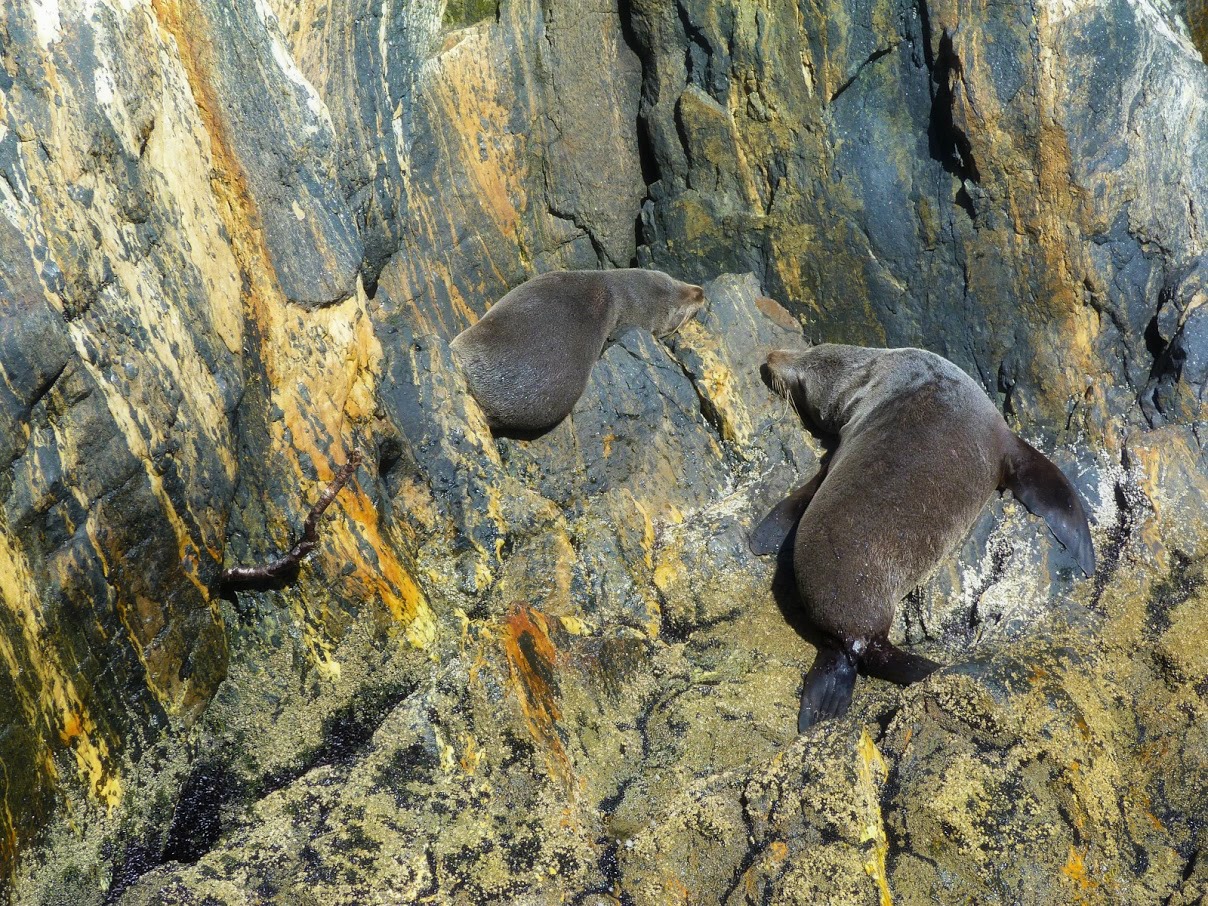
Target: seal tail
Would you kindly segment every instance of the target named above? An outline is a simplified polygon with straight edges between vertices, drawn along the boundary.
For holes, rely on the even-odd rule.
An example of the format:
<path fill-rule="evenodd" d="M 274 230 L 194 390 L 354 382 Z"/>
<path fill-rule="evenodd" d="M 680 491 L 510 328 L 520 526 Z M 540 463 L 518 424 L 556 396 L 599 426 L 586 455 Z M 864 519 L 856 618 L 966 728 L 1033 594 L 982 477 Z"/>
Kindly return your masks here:
<path fill-rule="evenodd" d="M 750 534 L 748 544 L 752 553 L 758 555 L 777 553 L 803 514 L 822 483 L 827 469 L 823 467 L 810 481 L 793 492 L 773 508 Z"/>
<path fill-rule="evenodd" d="M 1059 468 L 1041 453 L 1021 439 L 1013 436 L 1014 446 L 1006 458 L 1005 474 L 1000 487 L 1010 489 L 1014 496 L 1033 514 L 1044 518 L 1053 535 L 1074 556 L 1086 576 L 1094 574 L 1095 556 L 1086 512 L 1077 492 Z"/>
<path fill-rule="evenodd" d="M 843 649 L 823 644 L 818 649 L 815 661 L 805 676 L 798 721 L 798 731 L 802 732 L 821 720 L 842 716 L 849 708 L 857 675 L 856 662 Z"/>
<path fill-rule="evenodd" d="M 878 639 L 871 641 L 860 661 L 860 666 L 867 675 L 886 680 L 904 686 L 921 680 L 943 666 L 925 657 L 901 650 L 886 640 Z"/>

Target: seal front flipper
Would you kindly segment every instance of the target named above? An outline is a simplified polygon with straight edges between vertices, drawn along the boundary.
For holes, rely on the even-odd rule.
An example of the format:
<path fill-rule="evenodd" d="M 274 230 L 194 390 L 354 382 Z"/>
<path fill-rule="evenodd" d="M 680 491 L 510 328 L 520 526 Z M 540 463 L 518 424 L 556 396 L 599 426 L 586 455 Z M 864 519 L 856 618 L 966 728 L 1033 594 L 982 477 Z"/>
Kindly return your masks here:
<path fill-rule="evenodd" d="M 800 733 L 821 720 L 841 716 L 846 713 L 850 705 L 857 673 L 855 661 L 842 649 L 824 644 L 818 648 L 815 661 L 805 676 L 799 714 L 798 729 Z"/>
<path fill-rule="evenodd" d="M 824 466 L 810 481 L 793 492 L 771 510 L 751 533 L 749 540 L 749 547 L 752 553 L 758 556 L 775 553 L 779 551 L 785 540 L 799 520 L 819 488 L 826 473 Z"/>
<path fill-rule="evenodd" d="M 1095 567 L 1095 557 L 1086 512 L 1076 491 L 1058 467 L 1036 449 L 1017 437 L 1013 437 L 1015 447 L 1007 454 L 1005 474 L 1001 487 L 1010 489 L 1016 498 L 1033 514 L 1043 517 L 1056 538 L 1075 558 L 1086 576 L 1092 575 Z"/>
<path fill-rule="evenodd" d="M 921 680 L 943 666 L 925 657 L 901 650 L 884 639 L 873 639 L 860 660 L 860 666 L 867 675 L 886 680 L 905 686 Z"/>

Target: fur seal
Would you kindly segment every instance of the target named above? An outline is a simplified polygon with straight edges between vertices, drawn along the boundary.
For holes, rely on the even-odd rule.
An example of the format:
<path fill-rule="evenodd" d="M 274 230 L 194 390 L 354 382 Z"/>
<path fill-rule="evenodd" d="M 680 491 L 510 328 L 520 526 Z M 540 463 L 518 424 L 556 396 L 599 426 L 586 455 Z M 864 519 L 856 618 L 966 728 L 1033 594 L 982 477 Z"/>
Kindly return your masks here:
<path fill-rule="evenodd" d="M 753 531 L 749 544 L 756 555 L 778 552 L 796 525 L 792 556 L 798 595 L 812 624 L 825 636 L 805 678 L 798 724 L 801 731 L 821 719 L 843 715 L 850 704 L 857 671 L 905 685 L 927 676 L 941 665 L 890 645 L 887 636 L 897 603 L 924 580 L 942 558 L 962 540 L 995 490 L 1009 489 L 1031 513 L 1041 516 L 1089 577 L 1094 571 L 1094 553 L 1085 510 L 1074 487 L 1052 462 L 1013 433 L 981 387 L 956 365 L 934 353 L 914 348 L 881 349 L 825 344 L 802 351 L 776 350 L 767 355 L 765 378 L 775 391 L 789 399 L 810 430 L 839 441 L 817 475 L 774 508 Z"/>
<path fill-rule="evenodd" d="M 645 328 L 661 338 L 674 332 L 705 304 L 703 288 L 676 280 L 659 270 L 620 269 L 607 271 L 565 271 L 542 274 L 509 291 L 475 324 L 457 336 L 450 346 L 473 394 L 495 432 L 529 435 L 547 431 L 568 415 L 586 387 L 592 366 L 600 356 L 607 341 L 615 339 L 631 328 Z"/>

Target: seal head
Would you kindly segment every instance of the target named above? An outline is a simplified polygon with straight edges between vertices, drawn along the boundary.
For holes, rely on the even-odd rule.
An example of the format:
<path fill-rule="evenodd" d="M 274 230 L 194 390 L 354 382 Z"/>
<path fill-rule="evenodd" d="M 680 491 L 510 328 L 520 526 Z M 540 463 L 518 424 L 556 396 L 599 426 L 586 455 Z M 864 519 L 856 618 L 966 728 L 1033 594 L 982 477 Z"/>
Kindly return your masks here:
<path fill-rule="evenodd" d="M 678 281 L 662 271 L 637 269 L 623 269 L 604 272 L 616 305 L 616 324 L 608 338 L 613 342 L 630 329 L 646 329 L 661 339 L 673 334 L 704 307 L 706 300 L 703 287 Z"/>

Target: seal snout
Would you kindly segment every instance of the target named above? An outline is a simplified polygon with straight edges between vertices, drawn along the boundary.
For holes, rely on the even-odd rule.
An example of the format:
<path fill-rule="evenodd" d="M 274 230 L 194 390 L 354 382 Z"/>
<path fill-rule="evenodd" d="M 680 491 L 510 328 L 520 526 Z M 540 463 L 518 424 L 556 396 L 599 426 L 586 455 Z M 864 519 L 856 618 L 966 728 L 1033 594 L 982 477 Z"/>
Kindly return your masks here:
<path fill-rule="evenodd" d="M 766 362 L 769 369 L 780 370 L 792 360 L 792 353 L 788 350 L 782 349 L 770 350 L 766 357 Z"/>
<path fill-rule="evenodd" d="M 704 309 L 707 303 L 707 299 L 703 287 L 696 285 L 688 284 L 683 295 L 684 303 L 689 311 L 689 318 Z"/>
<path fill-rule="evenodd" d="M 686 323 L 694 318 L 701 320 L 698 316 L 706 308 L 707 300 L 703 288 L 697 285 L 689 284 L 681 284 L 678 297 L 661 330 L 656 330 L 656 335 L 662 338 L 675 333 L 683 327 Z"/>
<path fill-rule="evenodd" d="M 767 353 L 765 365 L 761 371 L 765 371 L 771 382 L 779 384 L 772 388 L 781 392 L 794 362 L 799 354 L 787 349 L 775 349 Z"/>
<path fill-rule="evenodd" d="M 760 369 L 761 377 L 767 387 L 778 395 L 787 399 L 796 406 L 792 389 L 795 377 L 794 369 L 802 355 L 802 351 L 790 349 L 775 349 L 768 352 L 764 363 Z"/>

